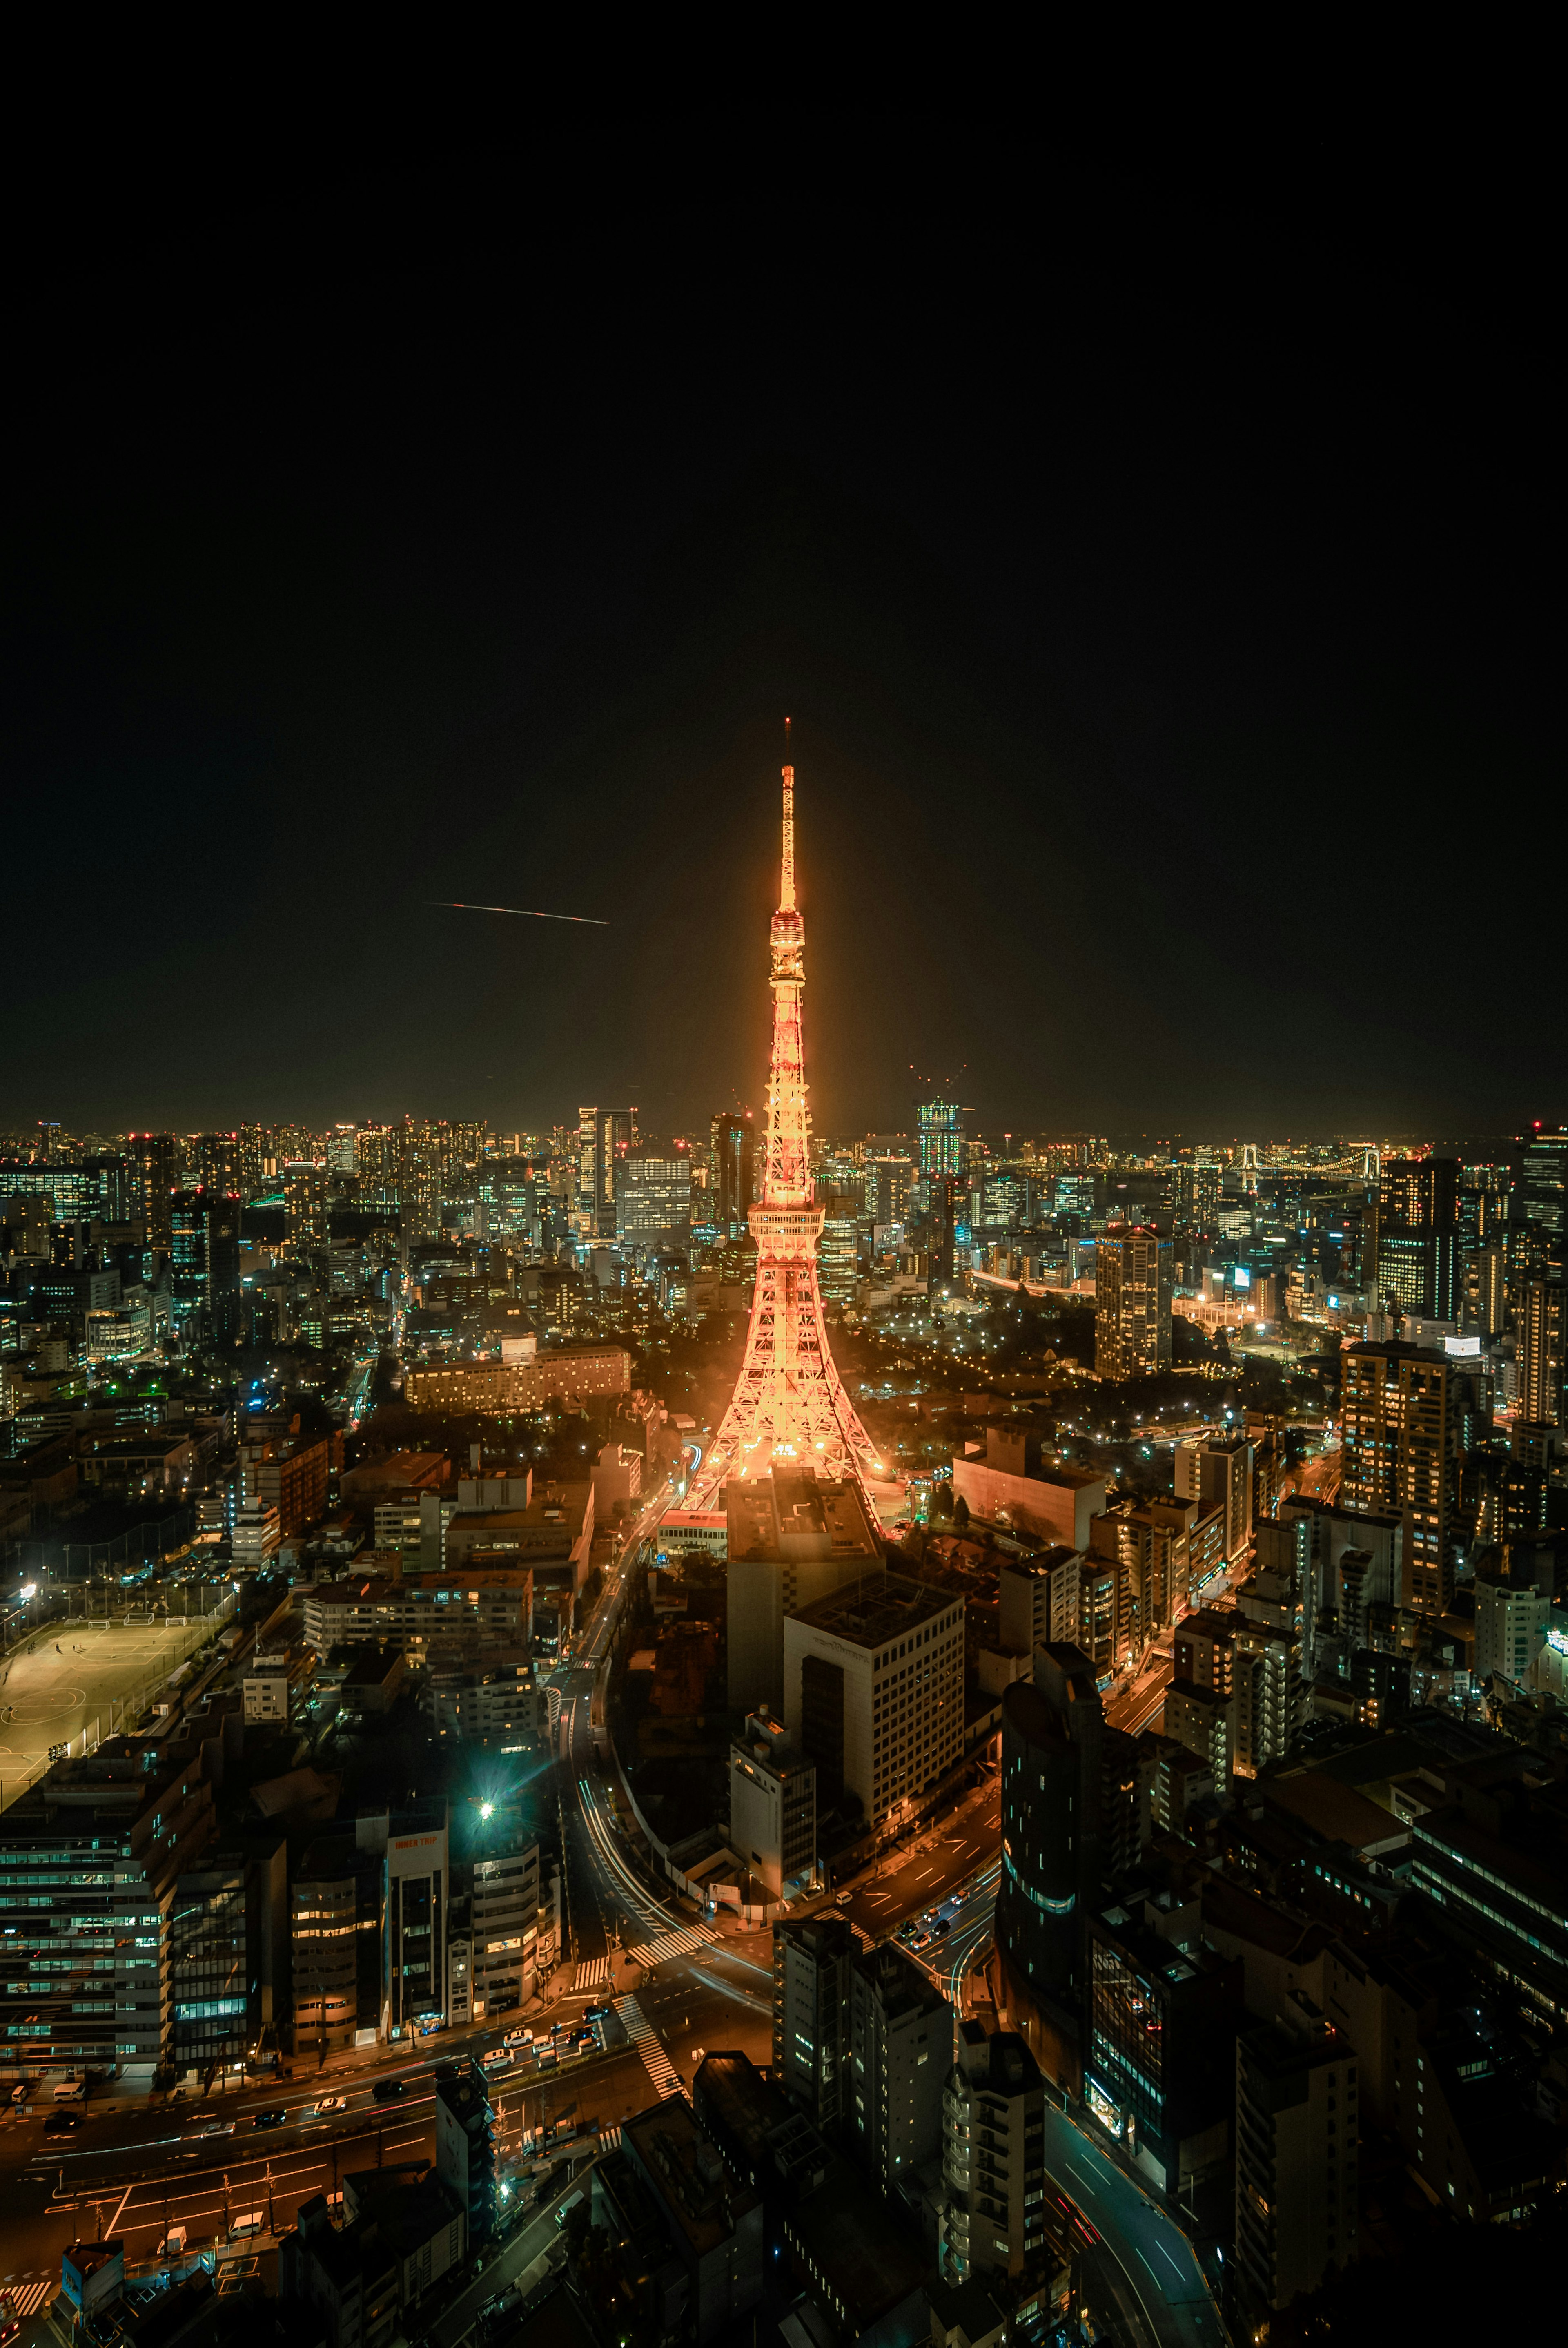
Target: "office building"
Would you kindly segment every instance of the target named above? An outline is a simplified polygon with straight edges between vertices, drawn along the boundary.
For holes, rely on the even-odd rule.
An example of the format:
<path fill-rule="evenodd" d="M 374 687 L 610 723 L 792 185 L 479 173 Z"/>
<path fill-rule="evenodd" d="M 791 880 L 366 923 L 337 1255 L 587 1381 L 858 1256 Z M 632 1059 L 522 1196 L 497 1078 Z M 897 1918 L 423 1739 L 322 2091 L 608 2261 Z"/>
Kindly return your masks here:
<path fill-rule="evenodd" d="M 1327 2273 L 1356 2256 L 1359 2134 L 1356 2051 L 1303 1991 L 1286 1991 L 1278 1998 L 1278 2022 L 1244 2032 L 1235 2044 L 1235 2264 L 1242 2304 L 1257 2316 L 1286 2307 L 1297 2293 L 1315 2290 Z"/>
<path fill-rule="evenodd" d="M 1090 2012 L 1083 2087 L 1089 2109 L 1160 2191 L 1184 2194 L 1195 2179 L 1223 2169 L 1229 2157 L 1234 2083 L 1230 2052 L 1242 2005 L 1242 1966 L 1221 1960 L 1203 1944 L 1197 1907 L 1152 1872 L 1136 1872 L 1118 1881 L 1115 1900 L 1097 1903 L 1089 1921 Z"/>
<path fill-rule="evenodd" d="M 1520 1138 L 1518 1183 L 1510 1206 L 1510 1235 L 1512 1262 L 1522 1275 L 1554 1270 L 1560 1277 L 1568 1272 L 1568 1127 L 1550 1128 L 1538 1125 Z"/>
<path fill-rule="evenodd" d="M 687 2323 L 697 2348 L 707 2348 L 757 2307 L 763 2295 L 766 2262 L 762 2199 L 757 2190 L 730 2171 L 716 2147 L 703 2135 L 683 2096 L 673 2096 L 622 2124 L 620 2150 L 659 2217 L 666 2239 L 687 2275 Z"/>
<path fill-rule="evenodd" d="M 1168 1368 L 1171 1363 L 1173 1272 L 1171 1241 L 1150 1226 L 1112 1222 L 1100 1237 L 1095 1256 L 1095 1367 L 1102 1379 L 1119 1383 Z"/>
<path fill-rule="evenodd" d="M 198 1862 L 213 1836 L 213 1801 L 200 1747 L 114 1736 L 83 1758 L 57 1760 L 0 1816 L 0 1930 L 5 1936 L 7 1979 L 0 1982 L 0 2026 L 10 2062 L 29 2072 L 75 2070 L 101 2077 L 115 2073 L 146 2084 L 168 2056 L 172 1996 L 170 1953 L 177 1877 Z"/>
<path fill-rule="evenodd" d="M 471 2059 L 442 2066 L 436 2082 L 436 2166 L 437 2178 L 464 2219 L 467 2241 L 477 2244 L 487 2240 L 494 2230 L 497 2218 L 495 2121 L 482 2067 Z"/>
<path fill-rule="evenodd" d="M 613 1208 L 615 1238 L 620 1241 L 650 1251 L 685 1251 L 690 1245 L 692 1220 L 691 1158 L 682 1153 L 674 1157 L 629 1156 L 618 1166 Z"/>
<path fill-rule="evenodd" d="M 182 1870 L 177 1879 L 169 1931 L 169 1974 L 173 2003 L 168 2060 L 178 2073 L 241 2065 L 257 2043 L 261 2023 L 260 1992 L 259 1894 L 252 1900 L 251 1872 L 242 1851 L 210 1852 L 204 1866 Z"/>
<path fill-rule="evenodd" d="M 852 2087 L 849 2114 L 860 2167 L 886 2197 L 942 2148 L 942 2092 L 953 2057 L 952 2009 L 937 1983 L 890 1941 L 856 1953 L 850 1973 Z"/>
<path fill-rule="evenodd" d="M 384 2004 L 388 2034 L 412 2031 L 423 2021 L 443 2017 L 446 2010 L 447 1905 L 450 1892 L 446 1803 L 440 1797 L 405 1812 L 362 1814 L 355 1824 L 358 1849 L 379 1856 L 384 1865 L 386 1928 L 384 1936 Z"/>
<path fill-rule="evenodd" d="M 724 1489 L 727 1602 L 727 1672 L 730 1705 L 740 1712 L 761 1706 L 778 1714 L 784 1709 L 784 1627 L 785 1618 L 882 1566 L 881 1533 L 857 1481 L 836 1481 L 777 1466 L 761 1476 L 731 1477 Z"/>
<path fill-rule="evenodd" d="M 171 1303 L 176 1327 L 189 1344 L 233 1344 L 241 1336 L 240 1200 L 236 1194 L 179 1190 L 167 1202 L 170 1240 Z"/>
<path fill-rule="evenodd" d="M 755 1196 L 753 1165 L 753 1120 L 750 1112 L 717 1113 L 712 1120 L 712 1220 L 721 1236 L 733 1241 L 748 1236 L 749 1213 Z"/>
<path fill-rule="evenodd" d="M 1525 1685 L 1530 1668 L 1545 1642 L 1553 1610 L 1552 1593 L 1533 1586 L 1524 1587 L 1480 1572 L 1475 1582 L 1475 1636 L 1473 1677 L 1483 1689 L 1493 1673 L 1519 1685 Z"/>
<path fill-rule="evenodd" d="M 742 1738 L 732 1742 L 730 1752 L 729 1827 L 731 1849 L 776 1901 L 811 1882 L 815 1871 L 815 1766 L 789 1743 L 783 1725 L 764 1710 L 747 1716 Z"/>
<path fill-rule="evenodd" d="M 472 2019 L 477 2022 L 516 2011 L 540 1987 L 539 1955 L 542 1927 L 548 1951 L 553 1955 L 554 1931 L 541 1910 L 538 1848 L 518 1829 L 495 1835 L 487 1828 L 472 1862 L 469 1920 L 471 1946 L 468 1967 Z"/>
<path fill-rule="evenodd" d="M 1437 1351 L 1390 1342 L 1352 1344 L 1341 1356 L 1342 1507 L 1374 1516 L 1398 1515 L 1402 1522 L 1403 1603 L 1419 1613 L 1440 1617 L 1451 1605 L 1460 1532 L 1460 1457 L 1454 1372 L 1447 1357 Z"/>
<path fill-rule="evenodd" d="M 1036 1648 L 1031 1678 L 1009 1685 L 1002 1701 L 1001 1868 L 996 1910 L 996 1940 L 1009 1987 L 1009 2003 L 1018 2007 L 1030 2044 L 1048 2077 L 1080 2093 L 1081 2081 L 1081 2027 L 1086 1990 L 1084 1919 L 1100 1882 L 1103 1715 L 1092 1665 L 1080 1648 L 1054 1643 Z"/>
<path fill-rule="evenodd" d="M 942 2187 L 939 2244 L 943 2273 L 954 2282 L 988 2271 L 1020 2277 L 1045 2248 L 1043 2130 L 1045 2094 L 1041 2073 L 1024 2039 L 1011 2032 L 987 2033 L 977 2022 L 962 2021 L 955 2025 L 956 2059 L 944 2083 Z"/>
<path fill-rule="evenodd" d="M 848 1921 L 831 1913 L 800 1921 L 780 1919 L 774 1931 L 774 2002 L 773 2069 L 787 2095 L 825 2132 L 853 2118 L 853 2075 L 849 2063 L 850 1971 L 857 1944 Z"/>
<path fill-rule="evenodd" d="M 841 1314 L 853 1304 L 859 1274 L 859 1225 L 853 1215 L 829 1212 L 825 1218 L 818 1251 L 819 1289 L 825 1303 Z"/>
<path fill-rule="evenodd" d="M 231 1558 L 236 1570 L 249 1574 L 268 1571 L 276 1559 L 282 1537 L 279 1509 L 255 1498 L 241 1502 L 236 1512 L 231 1537 Z"/>
<path fill-rule="evenodd" d="M 962 1107 L 953 1103 L 932 1098 L 916 1105 L 919 1170 L 928 1206 L 938 1184 L 949 1178 L 967 1184 L 968 1148 Z"/>
<path fill-rule="evenodd" d="M 1178 1499 L 1196 1501 L 1204 1513 L 1218 1506 L 1224 1512 L 1224 1554 L 1228 1563 L 1243 1556 L 1252 1541 L 1254 1447 L 1243 1437 L 1190 1438 L 1176 1443 L 1174 1453 L 1174 1488 Z"/>
<path fill-rule="evenodd" d="M 894 1573 L 867 1573 L 833 1593 L 784 1616 L 784 1715 L 790 1741 L 816 1764 L 819 1801 L 825 1807 L 844 1787 L 858 1797 L 867 1820 L 876 1829 L 895 1826 L 916 1812 L 920 1803 L 961 1760 L 963 1738 L 964 1608 L 961 1597 Z"/>
<path fill-rule="evenodd" d="M 635 1108 L 615 1109 L 584 1107 L 579 1112 L 577 1200 L 579 1213 L 585 1217 L 588 1235 L 613 1239 L 616 1233 L 616 1203 L 621 1168 L 638 1141 Z"/>
<path fill-rule="evenodd" d="M 1520 1416 L 1528 1421 L 1562 1427 L 1568 1418 L 1565 1404 L 1565 1362 L 1568 1358 L 1568 1291 L 1563 1272 L 1534 1273 L 1521 1284 L 1515 1301 L 1516 1356 Z"/>
<path fill-rule="evenodd" d="M 171 1242 L 170 1200 L 179 1182 L 179 1145 L 175 1135 L 164 1133 L 128 1135 L 128 1153 L 138 1177 L 149 1245 L 168 1252 Z"/>
<path fill-rule="evenodd" d="M 1385 1159 L 1380 1169 L 1377 1229 L 1375 1286 L 1386 1307 L 1419 1319 L 1445 1322 L 1454 1319 L 1460 1300 L 1460 1249 L 1457 1193 L 1458 1160 L 1445 1159 Z"/>
<path fill-rule="evenodd" d="M 327 1833 L 311 1843 L 293 1872 L 290 1889 L 292 1964 L 292 2051 L 298 2055 L 319 2054 L 376 2043 L 381 2034 L 384 2005 L 383 1972 L 385 1930 L 385 1873 L 380 1853 L 361 1848 L 353 1833 Z"/>

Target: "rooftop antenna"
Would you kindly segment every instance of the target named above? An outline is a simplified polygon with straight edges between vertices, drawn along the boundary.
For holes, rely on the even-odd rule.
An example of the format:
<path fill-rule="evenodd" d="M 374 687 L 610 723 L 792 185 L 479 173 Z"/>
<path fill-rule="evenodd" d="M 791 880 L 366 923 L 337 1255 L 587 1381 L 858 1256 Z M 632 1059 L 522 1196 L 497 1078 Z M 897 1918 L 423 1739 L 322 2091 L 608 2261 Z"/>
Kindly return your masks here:
<path fill-rule="evenodd" d="M 794 839 L 794 767 L 789 761 L 791 749 L 791 719 L 786 716 L 784 719 L 784 742 L 786 760 L 782 769 L 783 791 L 782 868 L 780 904 L 781 910 L 794 910 L 795 906 Z"/>

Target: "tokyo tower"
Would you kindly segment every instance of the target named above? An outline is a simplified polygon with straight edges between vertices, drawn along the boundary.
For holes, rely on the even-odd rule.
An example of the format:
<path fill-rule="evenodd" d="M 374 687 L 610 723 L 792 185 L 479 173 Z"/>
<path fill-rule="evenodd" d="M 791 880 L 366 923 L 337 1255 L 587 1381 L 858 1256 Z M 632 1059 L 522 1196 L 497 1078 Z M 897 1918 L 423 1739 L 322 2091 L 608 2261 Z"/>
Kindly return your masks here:
<path fill-rule="evenodd" d="M 772 919 L 770 945 L 774 1025 L 760 1203 L 752 1206 L 748 1219 L 757 1250 L 755 1286 L 744 1355 L 733 1398 L 682 1505 L 690 1512 L 716 1509 L 729 1478 L 766 1475 L 775 1465 L 810 1471 L 829 1481 L 858 1481 L 871 1508 L 869 1482 L 883 1468 L 838 1375 L 825 1335 L 815 1256 L 825 1210 L 814 1200 L 802 1019 L 805 933 L 794 891 L 793 765 L 783 767 L 782 870 L 779 906 Z"/>

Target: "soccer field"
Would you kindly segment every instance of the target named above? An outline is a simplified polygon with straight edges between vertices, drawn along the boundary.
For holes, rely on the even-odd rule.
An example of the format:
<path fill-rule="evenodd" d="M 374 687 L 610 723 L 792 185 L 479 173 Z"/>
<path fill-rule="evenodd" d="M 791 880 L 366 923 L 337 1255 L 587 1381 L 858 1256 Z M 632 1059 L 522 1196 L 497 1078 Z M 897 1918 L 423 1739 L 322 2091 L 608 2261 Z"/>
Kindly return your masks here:
<path fill-rule="evenodd" d="M 75 1754 L 91 1750 L 150 1703 L 176 1667 L 220 1624 L 210 1615 L 204 1621 L 132 1629 L 117 1624 L 50 1624 L 19 1645 L 0 1663 L 0 1807 L 14 1800 L 47 1764 L 51 1748 L 69 1745 Z"/>

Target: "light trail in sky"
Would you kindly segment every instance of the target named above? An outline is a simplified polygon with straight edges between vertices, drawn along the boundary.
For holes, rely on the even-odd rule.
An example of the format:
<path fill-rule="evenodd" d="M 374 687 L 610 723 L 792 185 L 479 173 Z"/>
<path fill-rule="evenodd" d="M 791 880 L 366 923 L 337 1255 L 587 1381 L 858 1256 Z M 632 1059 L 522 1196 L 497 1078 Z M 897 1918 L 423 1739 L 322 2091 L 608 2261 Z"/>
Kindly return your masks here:
<path fill-rule="evenodd" d="M 473 910 L 528 918 L 548 919 L 576 923 L 580 925 L 610 926 L 608 922 L 596 917 L 587 917 L 493 905 L 472 904 L 460 901 L 424 901 L 427 906 L 451 910 Z"/>

